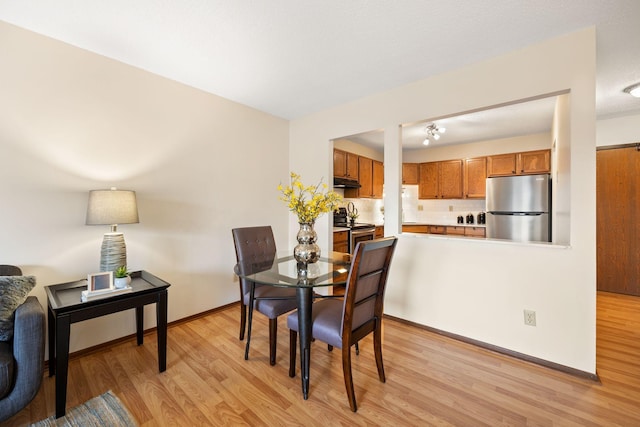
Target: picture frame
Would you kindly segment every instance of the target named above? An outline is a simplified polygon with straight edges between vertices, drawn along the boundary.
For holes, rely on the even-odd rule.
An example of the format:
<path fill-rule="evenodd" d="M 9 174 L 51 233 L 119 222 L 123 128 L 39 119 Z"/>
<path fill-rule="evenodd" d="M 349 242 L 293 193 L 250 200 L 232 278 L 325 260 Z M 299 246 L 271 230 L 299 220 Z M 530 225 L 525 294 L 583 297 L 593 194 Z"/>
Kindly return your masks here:
<path fill-rule="evenodd" d="M 115 289 L 114 286 L 113 274 L 112 270 L 107 272 L 104 272 L 88 274 L 87 283 L 87 290 L 90 292 L 103 291 L 107 291 Z"/>

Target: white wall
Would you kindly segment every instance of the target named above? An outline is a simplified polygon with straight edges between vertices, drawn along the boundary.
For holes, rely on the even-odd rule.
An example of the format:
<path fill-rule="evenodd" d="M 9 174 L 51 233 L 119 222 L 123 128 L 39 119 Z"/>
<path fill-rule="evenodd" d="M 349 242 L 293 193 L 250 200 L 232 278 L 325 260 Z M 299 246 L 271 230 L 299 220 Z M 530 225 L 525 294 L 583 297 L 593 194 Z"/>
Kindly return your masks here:
<path fill-rule="evenodd" d="M 624 116 L 604 119 L 597 122 L 597 146 L 605 146 L 626 144 L 635 143 L 640 143 L 640 112 Z"/>
<path fill-rule="evenodd" d="M 79 279 L 99 269 L 100 244 L 107 226 L 84 226 L 88 190 L 114 186 L 137 191 L 141 223 L 118 227 L 125 235 L 130 269 L 145 269 L 172 283 L 169 293 L 169 321 L 175 320 L 238 300 L 239 294 L 232 270 L 235 260 L 231 231 L 232 227 L 271 224 L 278 239 L 287 234 L 288 209 L 278 200 L 277 184 L 288 179 L 288 122 L 252 109 L 13 26 L 0 22 L 0 198 L 2 205 L 0 212 L 0 263 L 22 266 L 24 273 L 37 276 L 37 287 L 33 292 L 46 307 L 44 286 Z M 135 332 L 133 311 L 72 325 L 71 352 Z M 154 306 L 146 307 L 145 326 L 155 326 Z M 286 249 L 288 242 L 278 240 L 278 245 Z"/>
<path fill-rule="evenodd" d="M 374 129 L 385 129 L 385 235 L 399 231 L 399 203 L 401 149 L 398 135 L 393 132 L 401 124 L 468 111 L 492 105 L 570 90 L 571 100 L 568 115 L 568 138 L 561 149 L 568 155 L 560 163 L 559 174 L 568 174 L 571 182 L 580 182 L 580 186 L 570 185 L 560 196 L 571 199 L 569 218 L 571 240 L 569 246 L 530 245 L 429 236 L 401 236 L 393 266 L 386 299 L 386 313 L 405 319 L 587 372 L 595 372 L 595 30 L 586 29 L 480 63 L 475 64 L 302 118 L 291 122 L 290 166 L 313 179 L 329 174 L 329 162 L 322 164 L 316 160 L 330 157 L 330 139 Z M 536 310 L 538 327 L 524 326 L 523 309 Z"/>

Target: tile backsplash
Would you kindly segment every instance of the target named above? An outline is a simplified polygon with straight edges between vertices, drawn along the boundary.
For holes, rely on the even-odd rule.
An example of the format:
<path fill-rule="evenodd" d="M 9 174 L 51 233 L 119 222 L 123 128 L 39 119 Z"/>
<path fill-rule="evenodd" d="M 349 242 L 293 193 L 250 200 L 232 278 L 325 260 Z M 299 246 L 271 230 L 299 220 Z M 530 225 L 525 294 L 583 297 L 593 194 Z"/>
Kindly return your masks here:
<path fill-rule="evenodd" d="M 403 212 L 403 222 L 431 223 L 438 224 L 455 224 L 459 215 L 465 216 L 470 213 L 473 214 L 475 218 L 479 212 L 485 211 L 486 204 L 484 199 L 447 199 L 443 200 L 433 199 L 418 200 L 418 185 L 405 185 L 402 192 Z"/>
<path fill-rule="evenodd" d="M 485 211 L 486 204 L 484 199 L 479 200 L 469 199 L 423 200 L 418 199 L 418 185 L 405 185 L 402 190 L 403 222 L 431 223 L 436 224 L 455 224 L 459 215 L 465 216 L 471 212 L 475 219 L 479 212 Z M 359 213 L 358 222 L 363 222 L 381 224 L 385 221 L 382 210 L 383 205 L 383 201 L 378 199 L 345 199 L 345 203 L 353 202 Z"/>

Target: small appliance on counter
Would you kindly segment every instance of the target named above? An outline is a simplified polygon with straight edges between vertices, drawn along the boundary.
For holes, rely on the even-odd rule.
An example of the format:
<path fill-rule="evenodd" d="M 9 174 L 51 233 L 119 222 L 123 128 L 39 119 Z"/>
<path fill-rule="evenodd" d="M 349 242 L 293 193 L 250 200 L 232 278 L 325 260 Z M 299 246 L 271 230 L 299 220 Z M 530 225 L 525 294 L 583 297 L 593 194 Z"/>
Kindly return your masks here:
<path fill-rule="evenodd" d="M 486 216 L 485 212 L 479 212 L 477 216 L 477 224 L 486 224 Z"/>
<path fill-rule="evenodd" d="M 460 224 L 464 224 L 464 217 L 461 215 L 460 214 L 457 218 L 457 223 Z"/>
<path fill-rule="evenodd" d="M 469 224 L 473 224 L 474 222 L 474 215 L 470 213 L 466 216 L 466 223 Z"/>
<path fill-rule="evenodd" d="M 333 226 L 336 227 L 347 227 L 347 209 L 343 207 L 342 207 L 334 211 L 333 222 Z"/>

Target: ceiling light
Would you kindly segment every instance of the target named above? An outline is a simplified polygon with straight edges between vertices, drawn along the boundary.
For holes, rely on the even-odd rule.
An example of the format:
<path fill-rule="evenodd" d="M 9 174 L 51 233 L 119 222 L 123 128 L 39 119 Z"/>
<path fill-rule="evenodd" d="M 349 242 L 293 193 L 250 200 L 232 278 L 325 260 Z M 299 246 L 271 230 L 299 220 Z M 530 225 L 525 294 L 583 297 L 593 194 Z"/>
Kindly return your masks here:
<path fill-rule="evenodd" d="M 640 98 L 640 83 L 636 83 L 636 84 L 630 86 L 624 89 L 623 92 L 629 93 L 631 95 L 637 98 Z"/>
<path fill-rule="evenodd" d="M 447 128 L 443 128 L 439 127 L 434 123 L 428 123 L 425 129 L 426 135 L 426 137 L 423 143 L 425 145 L 429 145 L 430 139 L 437 140 L 439 140 L 441 136 L 440 134 L 445 133 Z"/>

